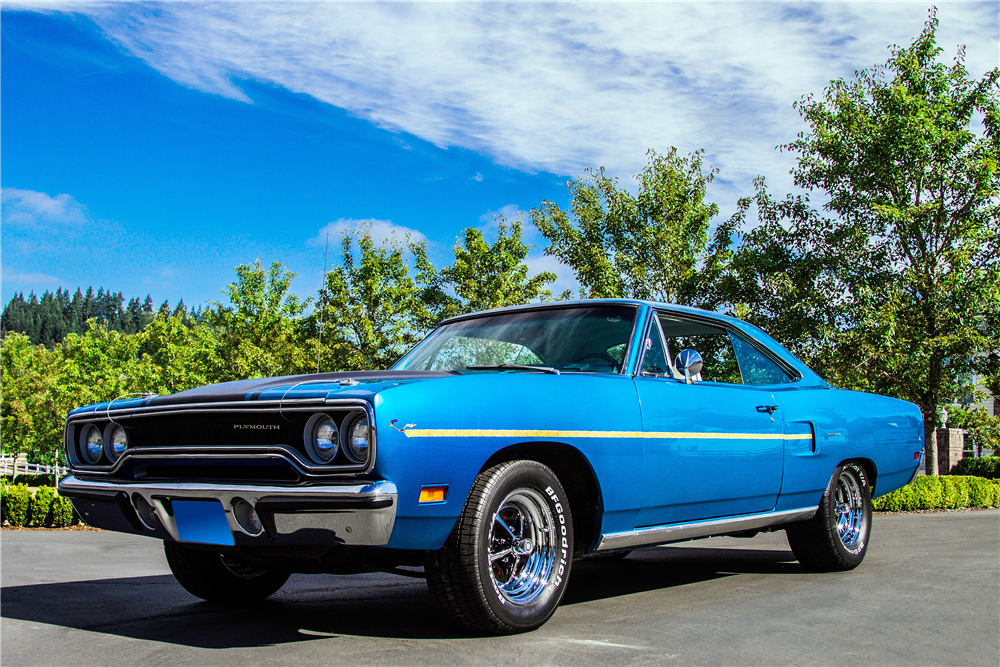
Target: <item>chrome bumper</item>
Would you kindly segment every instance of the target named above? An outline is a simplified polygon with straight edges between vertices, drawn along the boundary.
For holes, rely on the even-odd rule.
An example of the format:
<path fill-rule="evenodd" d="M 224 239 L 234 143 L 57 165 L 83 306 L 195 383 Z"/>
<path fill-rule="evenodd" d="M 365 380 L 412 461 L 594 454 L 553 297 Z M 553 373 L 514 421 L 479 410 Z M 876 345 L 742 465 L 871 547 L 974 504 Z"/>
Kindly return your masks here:
<path fill-rule="evenodd" d="M 311 544 L 337 544 L 367 546 L 382 546 L 388 543 L 395 521 L 397 502 L 397 489 L 391 482 L 382 481 L 345 485 L 290 487 L 259 485 L 231 485 L 196 483 L 129 483 L 83 480 L 70 476 L 60 481 L 59 494 L 69 498 L 84 521 L 90 525 L 103 529 L 135 533 L 183 542 L 170 501 L 195 500 L 220 502 L 236 546 Z M 249 502 L 256 510 L 264 530 L 260 535 L 250 535 L 238 523 L 233 511 L 234 502 L 240 499 Z"/>

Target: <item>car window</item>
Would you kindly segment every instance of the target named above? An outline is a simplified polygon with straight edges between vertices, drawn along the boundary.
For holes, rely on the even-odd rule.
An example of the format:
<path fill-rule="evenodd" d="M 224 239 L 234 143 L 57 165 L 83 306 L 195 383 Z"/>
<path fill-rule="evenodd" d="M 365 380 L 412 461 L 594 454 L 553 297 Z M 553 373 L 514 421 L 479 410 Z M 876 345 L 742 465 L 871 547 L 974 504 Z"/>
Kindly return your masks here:
<path fill-rule="evenodd" d="M 503 341 L 461 336 L 453 336 L 442 345 L 428 370 L 448 370 L 453 368 L 480 365 L 494 365 L 506 363 L 525 364 L 539 364 L 543 363 L 536 354 L 524 345 Z"/>
<path fill-rule="evenodd" d="M 744 382 L 748 385 L 759 385 L 782 384 L 794 381 L 780 366 L 750 344 L 734 334 L 729 335 L 737 358 Z"/>
<path fill-rule="evenodd" d="M 655 322 L 653 327 L 651 327 L 644 344 L 644 353 L 641 371 L 644 374 L 661 375 L 670 373 L 670 365 L 668 361 L 661 333 Z"/>
<path fill-rule="evenodd" d="M 658 319 L 662 328 L 667 348 L 672 356 L 685 349 L 693 349 L 701 355 L 704 363 L 701 373 L 701 381 L 739 384 L 743 383 L 739 365 L 728 333 L 725 329 L 701 323 L 697 321 L 681 319 L 673 315 L 661 314 Z"/>

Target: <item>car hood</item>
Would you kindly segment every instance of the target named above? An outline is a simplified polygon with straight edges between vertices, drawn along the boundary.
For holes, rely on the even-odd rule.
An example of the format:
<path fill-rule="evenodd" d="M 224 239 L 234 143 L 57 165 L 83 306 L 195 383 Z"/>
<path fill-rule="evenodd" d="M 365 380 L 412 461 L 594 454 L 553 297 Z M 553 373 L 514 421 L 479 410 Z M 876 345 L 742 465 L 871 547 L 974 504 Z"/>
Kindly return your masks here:
<path fill-rule="evenodd" d="M 453 376 L 452 372 L 440 371 L 359 371 L 355 372 L 339 372 L 241 380 L 204 386 L 164 396 L 146 397 L 129 396 L 98 404 L 82 407 L 72 411 L 71 415 L 101 410 L 146 407 L 288 399 L 292 400 L 338 398 L 358 398 L 369 399 L 377 392 L 389 386 Z"/>

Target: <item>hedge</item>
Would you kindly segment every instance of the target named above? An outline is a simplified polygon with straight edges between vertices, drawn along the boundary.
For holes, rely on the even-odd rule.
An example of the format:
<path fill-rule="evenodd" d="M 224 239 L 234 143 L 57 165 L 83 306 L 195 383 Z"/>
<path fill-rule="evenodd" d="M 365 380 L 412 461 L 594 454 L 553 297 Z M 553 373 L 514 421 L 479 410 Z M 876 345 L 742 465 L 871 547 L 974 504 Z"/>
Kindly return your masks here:
<path fill-rule="evenodd" d="M 29 518 L 29 513 L 31 498 L 31 492 L 26 485 L 4 485 L 2 503 L 2 520 L 12 526 L 22 526 L 26 524 Z"/>
<path fill-rule="evenodd" d="M 1000 479 L 1000 456 L 989 456 L 980 458 L 962 458 L 951 470 L 949 475 L 959 475 L 980 477 L 993 480 Z"/>
<path fill-rule="evenodd" d="M 54 487 L 40 487 L 34 496 L 26 485 L 20 484 L 15 485 L 3 483 L 0 487 L 0 519 L 5 525 L 13 526 L 66 527 L 77 523 L 78 519 L 69 499 L 56 495 Z"/>
<path fill-rule="evenodd" d="M 873 500 L 873 508 L 878 511 L 904 511 L 938 509 L 960 509 L 972 507 L 995 507 L 1000 505 L 1000 480 L 987 479 L 975 476 L 928 476 L 920 475 L 910 484 L 886 495 Z"/>

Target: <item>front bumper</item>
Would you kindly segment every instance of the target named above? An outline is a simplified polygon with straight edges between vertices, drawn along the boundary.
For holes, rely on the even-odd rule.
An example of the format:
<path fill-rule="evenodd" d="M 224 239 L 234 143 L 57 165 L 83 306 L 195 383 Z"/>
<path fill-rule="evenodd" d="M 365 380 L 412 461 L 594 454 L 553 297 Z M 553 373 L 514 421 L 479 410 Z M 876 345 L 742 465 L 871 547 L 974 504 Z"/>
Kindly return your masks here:
<path fill-rule="evenodd" d="M 343 544 L 362 546 L 382 546 L 388 543 L 395 521 L 397 505 L 397 492 L 394 483 L 383 481 L 338 485 L 287 487 L 260 485 L 231 485 L 200 483 L 128 483 L 86 480 L 70 476 L 60 481 L 59 494 L 70 499 L 79 514 L 88 525 L 103 529 L 143 535 L 174 541 L 193 541 L 183 539 L 172 505 L 172 501 L 218 501 L 221 505 L 235 546 Z M 250 535 L 240 527 L 233 510 L 234 502 L 240 499 L 250 502 L 257 512 L 264 530 L 259 536 Z"/>

